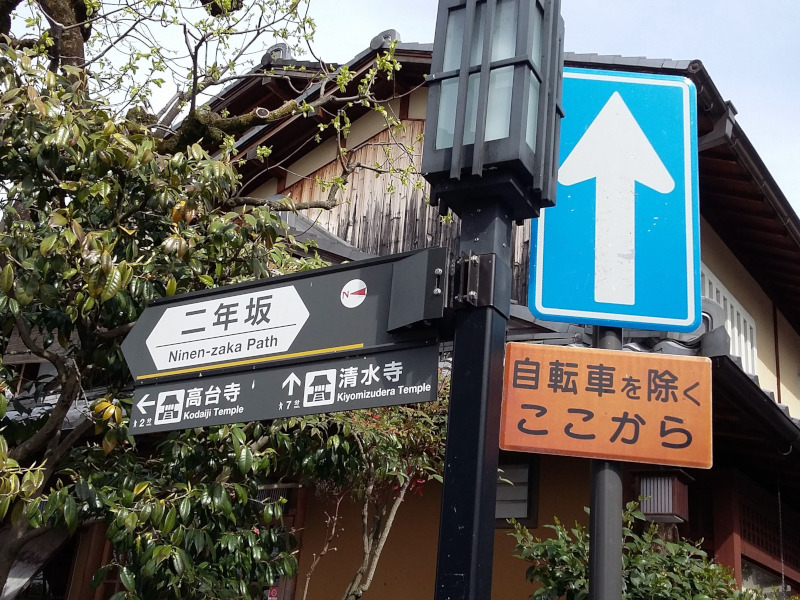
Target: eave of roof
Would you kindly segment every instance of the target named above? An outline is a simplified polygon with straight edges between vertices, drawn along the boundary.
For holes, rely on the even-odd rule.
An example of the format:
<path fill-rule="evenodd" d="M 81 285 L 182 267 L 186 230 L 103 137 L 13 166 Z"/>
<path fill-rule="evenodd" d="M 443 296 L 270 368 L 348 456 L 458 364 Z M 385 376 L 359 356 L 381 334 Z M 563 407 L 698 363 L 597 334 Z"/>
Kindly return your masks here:
<path fill-rule="evenodd" d="M 800 467 L 800 427 L 797 419 L 790 418 L 785 406 L 775 402 L 771 395 L 763 391 L 755 381 L 729 356 L 712 357 L 713 414 L 714 448 L 715 466 L 732 466 L 743 470 L 756 479 L 767 489 L 773 489 L 776 480 L 780 479 L 786 503 L 800 509 L 800 480 L 796 475 Z"/>

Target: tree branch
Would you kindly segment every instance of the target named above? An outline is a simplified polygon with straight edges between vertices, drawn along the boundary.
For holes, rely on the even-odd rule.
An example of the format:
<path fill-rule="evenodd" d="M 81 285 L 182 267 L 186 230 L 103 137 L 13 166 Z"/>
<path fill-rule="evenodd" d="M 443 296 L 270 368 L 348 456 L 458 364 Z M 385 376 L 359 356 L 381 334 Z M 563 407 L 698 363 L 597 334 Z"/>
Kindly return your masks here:
<path fill-rule="evenodd" d="M 60 430 L 53 438 L 55 444 L 50 444 L 44 456 L 45 466 L 44 475 L 41 486 L 32 497 L 38 497 L 42 495 L 47 483 L 61 460 L 77 441 L 95 424 L 91 418 L 85 417 L 60 443 Z"/>
<path fill-rule="evenodd" d="M 81 66 L 81 68 L 86 68 L 95 62 L 99 60 L 115 47 L 117 43 L 121 42 L 125 38 L 133 32 L 145 19 L 145 17 L 140 17 L 139 19 L 135 20 L 129 28 L 112 42 L 109 43 L 101 52 L 94 56 L 89 60 L 84 62 Z"/>
<path fill-rule="evenodd" d="M 333 516 L 327 515 L 326 524 L 326 536 L 321 550 L 319 554 L 315 554 L 311 564 L 305 577 L 305 582 L 302 600 L 306 600 L 310 583 L 311 577 L 316 567 L 324 555 L 331 551 L 335 551 L 337 548 L 330 548 L 330 544 L 337 538 L 337 529 L 339 518 L 339 511 L 341 502 L 344 498 L 344 494 L 340 494 L 336 502 L 335 512 Z"/>
<path fill-rule="evenodd" d="M 15 321 L 20 337 L 27 349 L 33 354 L 52 363 L 61 376 L 63 372 L 63 360 L 59 355 L 36 344 L 31 337 L 30 332 L 21 315 L 16 315 Z"/>
<path fill-rule="evenodd" d="M 42 43 L 42 41 L 40 38 L 34 39 L 29 38 L 21 39 L 10 37 L 6 35 L 4 38 L 7 43 L 12 47 L 18 49 L 31 49 Z M 0 15 L 0 19 L 2 18 Z"/>
<path fill-rule="evenodd" d="M 21 0 L 0 0 L 0 33 L 7 35 L 10 33 L 11 23 L 11 16 L 16 7 L 20 4 Z"/>
<path fill-rule="evenodd" d="M 404 500 L 405 495 L 411 483 L 411 478 L 409 477 L 401 484 L 399 492 L 393 502 L 388 516 L 384 524 L 378 540 L 373 550 L 369 568 L 364 583 L 360 588 L 359 595 L 367 591 L 371 584 L 383 549 L 396 516 L 397 511 Z"/>
<path fill-rule="evenodd" d="M 64 374 L 59 377 L 61 385 L 61 393 L 59 398 L 43 426 L 30 437 L 10 451 L 9 456 L 20 462 L 24 461 L 47 445 L 49 441 L 61 427 L 68 411 L 77 398 L 80 392 L 80 374 L 74 362 L 70 360 L 70 364 L 62 364 L 67 361 L 60 360 Z"/>
<path fill-rule="evenodd" d="M 106 340 L 111 340 L 126 334 L 132 329 L 136 322 L 134 321 L 111 329 L 99 329 L 96 333 L 97 337 Z"/>

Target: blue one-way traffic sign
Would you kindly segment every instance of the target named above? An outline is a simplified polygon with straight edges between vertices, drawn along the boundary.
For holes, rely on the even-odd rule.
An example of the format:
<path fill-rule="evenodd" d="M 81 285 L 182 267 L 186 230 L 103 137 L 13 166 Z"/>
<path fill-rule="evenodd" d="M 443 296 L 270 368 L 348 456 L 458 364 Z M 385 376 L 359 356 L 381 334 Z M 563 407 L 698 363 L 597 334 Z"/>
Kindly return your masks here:
<path fill-rule="evenodd" d="M 563 102 L 565 110 L 561 131 L 557 205 L 542 211 L 534 238 L 529 286 L 530 311 L 542 319 L 674 331 L 691 331 L 700 324 L 700 265 L 697 178 L 696 95 L 693 83 L 682 77 L 566 68 L 564 72 Z"/>

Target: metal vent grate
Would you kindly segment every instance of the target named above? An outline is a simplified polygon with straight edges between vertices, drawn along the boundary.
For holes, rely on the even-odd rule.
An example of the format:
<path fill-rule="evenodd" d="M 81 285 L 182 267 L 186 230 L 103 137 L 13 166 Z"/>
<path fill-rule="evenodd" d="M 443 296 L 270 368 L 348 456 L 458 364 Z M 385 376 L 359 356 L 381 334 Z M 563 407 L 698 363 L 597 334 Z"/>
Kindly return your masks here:
<path fill-rule="evenodd" d="M 261 486 L 258 491 L 256 498 L 257 501 L 265 503 L 272 502 L 277 502 L 283 498 L 286 506 L 291 498 L 291 490 L 299 487 L 299 484 L 272 484 Z"/>
<path fill-rule="evenodd" d="M 641 510 L 645 515 L 661 515 L 670 514 L 674 511 L 673 504 L 673 479 L 670 477 L 642 477 L 640 482 Z"/>
<path fill-rule="evenodd" d="M 526 462 L 516 464 L 500 464 L 502 478 L 508 481 L 498 481 L 495 516 L 496 519 L 524 519 L 529 517 L 529 477 L 530 467 Z"/>
<path fill-rule="evenodd" d="M 701 276 L 702 296 L 707 297 L 717 302 L 723 309 L 725 316 L 725 328 L 730 337 L 730 354 L 741 358 L 744 371 L 752 375 L 757 375 L 757 342 L 755 321 L 750 315 L 704 263 L 701 267 Z"/>

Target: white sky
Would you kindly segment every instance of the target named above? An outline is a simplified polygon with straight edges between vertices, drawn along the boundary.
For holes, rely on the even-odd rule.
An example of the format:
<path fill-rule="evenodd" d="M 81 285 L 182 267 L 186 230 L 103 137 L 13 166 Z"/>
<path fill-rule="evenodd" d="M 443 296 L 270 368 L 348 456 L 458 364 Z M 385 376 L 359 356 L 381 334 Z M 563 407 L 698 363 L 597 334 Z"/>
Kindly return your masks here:
<path fill-rule="evenodd" d="M 701 59 L 724 99 L 733 101 L 738 112 L 737 119 L 789 201 L 800 213 L 800 58 L 800 0 L 601 0 L 562 0 L 562 12 L 566 27 L 566 51 L 679 59 Z M 311 14 L 318 26 L 315 47 L 324 60 L 345 62 L 369 46 L 370 40 L 381 31 L 392 28 L 399 32 L 403 42 L 433 42 L 437 0 L 403 0 L 379 3 L 374 0 L 311 0 Z"/>

